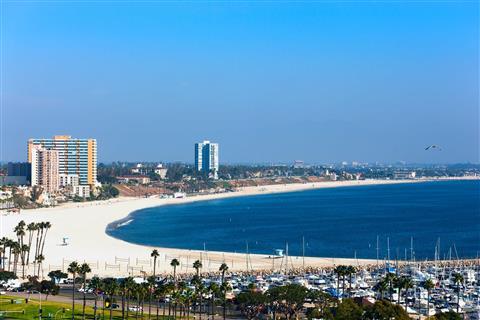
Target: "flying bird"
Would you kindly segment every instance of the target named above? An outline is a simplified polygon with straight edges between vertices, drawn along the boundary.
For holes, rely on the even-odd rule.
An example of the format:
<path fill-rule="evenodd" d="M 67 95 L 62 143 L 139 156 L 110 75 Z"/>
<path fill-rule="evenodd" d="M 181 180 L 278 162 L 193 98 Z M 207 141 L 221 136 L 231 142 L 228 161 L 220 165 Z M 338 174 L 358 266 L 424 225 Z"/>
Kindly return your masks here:
<path fill-rule="evenodd" d="M 428 146 L 424 149 L 427 150 L 434 149 L 438 149 L 440 151 L 442 150 L 439 146 L 435 145 L 432 145 Z"/>

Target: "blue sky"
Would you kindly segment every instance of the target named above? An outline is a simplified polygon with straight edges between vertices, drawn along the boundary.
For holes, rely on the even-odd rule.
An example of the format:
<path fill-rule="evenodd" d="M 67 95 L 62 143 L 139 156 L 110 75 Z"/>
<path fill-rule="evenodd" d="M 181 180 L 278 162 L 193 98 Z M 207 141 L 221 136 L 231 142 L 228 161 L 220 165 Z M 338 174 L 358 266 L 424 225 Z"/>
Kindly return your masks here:
<path fill-rule="evenodd" d="M 3 4 L 3 53 L 4 65 L 3 160 L 25 160 L 28 137 L 48 137 L 58 134 L 98 138 L 99 160 L 193 161 L 193 143 L 199 140 L 209 139 L 220 143 L 221 162 L 259 162 L 304 160 L 318 163 L 338 161 L 479 162 L 479 2 L 291 2 L 77 2 L 8 2 Z M 435 143 L 444 147 L 442 152 L 424 152 L 423 147 Z"/>

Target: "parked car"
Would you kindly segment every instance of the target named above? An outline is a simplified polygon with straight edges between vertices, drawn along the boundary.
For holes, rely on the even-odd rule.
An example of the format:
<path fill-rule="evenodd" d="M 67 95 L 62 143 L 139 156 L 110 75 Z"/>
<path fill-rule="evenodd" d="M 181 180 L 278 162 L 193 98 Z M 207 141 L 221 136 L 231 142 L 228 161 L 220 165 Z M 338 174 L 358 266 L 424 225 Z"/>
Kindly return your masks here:
<path fill-rule="evenodd" d="M 132 312 L 141 311 L 142 309 L 142 307 L 138 306 L 130 306 L 129 309 L 129 311 L 134 311 Z"/>

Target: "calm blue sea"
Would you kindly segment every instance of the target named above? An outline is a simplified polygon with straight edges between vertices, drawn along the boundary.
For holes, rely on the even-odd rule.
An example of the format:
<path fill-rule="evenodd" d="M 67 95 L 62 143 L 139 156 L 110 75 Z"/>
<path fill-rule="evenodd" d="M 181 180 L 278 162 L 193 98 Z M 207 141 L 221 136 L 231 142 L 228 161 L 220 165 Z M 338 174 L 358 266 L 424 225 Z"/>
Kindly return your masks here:
<path fill-rule="evenodd" d="M 390 257 L 403 259 L 406 247 L 410 257 L 410 240 L 413 236 L 414 252 L 417 259 L 434 258 L 435 244 L 440 237 L 441 256 L 449 256 L 451 247 L 452 257 L 476 257 L 480 252 L 480 181 L 446 181 L 405 184 L 333 188 L 299 192 L 243 197 L 158 207 L 136 211 L 127 219 L 132 221 L 117 228 L 114 223 L 107 228 L 107 233 L 114 237 L 133 243 L 155 246 L 190 249 L 203 249 L 220 251 L 245 252 L 247 240 L 250 253 L 272 254 L 274 249 L 281 248 L 288 242 L 291 255 L 302 255 L 302 236 L 305 240 L 305 252 L 306 256 L 347 257 L 376 258 L 377 234 L 380 240 L 380 258 L 387 256 L 387 236 L 390 240 Z"/>

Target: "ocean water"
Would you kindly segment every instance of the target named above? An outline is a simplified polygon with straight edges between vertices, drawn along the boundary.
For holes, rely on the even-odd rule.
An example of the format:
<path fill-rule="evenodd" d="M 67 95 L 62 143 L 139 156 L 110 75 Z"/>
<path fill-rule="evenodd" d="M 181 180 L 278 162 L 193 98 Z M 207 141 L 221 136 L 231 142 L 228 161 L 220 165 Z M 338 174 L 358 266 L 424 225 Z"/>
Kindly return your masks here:
<path fill-rule="evenodd" d="M 302 255 L 302 237 L 305 243 L 305 256 L 376 258 L 377 235 L 379 239 L 379 257 L 387 257 L 387 236 L 390 243 L 390 258 L 405 259 L 405 250 L 410 258 L 410 245 L 412 236 L 415 259 L 434 258 L 436 241 L 440 242 L 441 257 L 476 257 L 480 252 L 480 181 L 443 181 L 421 183 L 333 188 L 288 193 L 241 197 L 151 208 L 137 211 L 124 220 L 112 224 L 106 229 L 109 235 L 132 243 L 163 247 L 190 249 L 202 249 L 235 252 L 246 252 L 247 241 L 250 253 L 272 254 L 274 249 L 285 248 L 288 241 L 290 255 Z"/>

